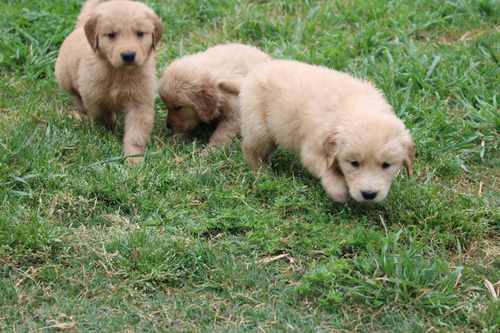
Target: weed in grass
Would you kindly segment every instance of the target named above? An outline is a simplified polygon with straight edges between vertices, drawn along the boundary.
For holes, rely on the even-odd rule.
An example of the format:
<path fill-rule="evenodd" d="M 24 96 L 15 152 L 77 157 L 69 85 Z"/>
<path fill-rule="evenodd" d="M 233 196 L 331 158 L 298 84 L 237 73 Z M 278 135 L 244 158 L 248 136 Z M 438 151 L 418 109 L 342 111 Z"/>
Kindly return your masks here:
<path fill-rule="evenodd" d="M 2 223 L 0 223 L 0 252 L 2 256 L 12 256 L 12 260 L 18 255 L 26 255 L 32 254 L 36 256 L 41 253 L 56 251 L 61 244 L 61 231 L 50 219 L 44 218 L 30 212 L 27 214 L 21 205 L 18 211 L 14 212 L 7 210 L 3 211 L 0 216 Z"/>
<path fill-rule="evenodd" d="M 18 297 L 15 286 L 11 278 L 11 273 L 12 269 L 7 265 L 5 265 L 1 268 L 0 273 L 0 306 L 3 306 L 5 304 L 12 304 L 16 305 L 18 301 Z"/>
<path fill-rule="evenodd" d="M 463 296 L 456 290 L 467 290 L 462 281 L 474 273 L 463 268 L 461 260 L 455 266 L 447 260 L 444 249 L 439 253 L 412 237 L 408 243 L 409 247 L 402 246 L 400 238 L 404 230 L 393 235 L 389 235 L 381 242 L 376 243 L 367 240 L 365 249 L 353 258 L 345 257 L 316 264 L 304 277 L 296 291 L 304 295 L 313 295 L 327 308 L 332 309 L 340 307 L 350 311 L 357 303 L 374 320 L 378 320 L 381 313 L 390 309 L 396 313 L 410 309 L 427 314 L 437 325 L 441 325 L 442 316 L 463 317 L 468 310 L 463 308 Z M 458 242 L 458 251 L 461 248 Z M 486 322 L 492 322 L 489 318 Z"/>
<path fill-rule="evenodd" d="M 215 254 L 203 241 L 172 236 L 169 240 L 165 241 L 165 237 L 159 237 L 146 229 L 133 231 L 129 234 L 114 240 L 106 246 L 106 260 L 104 264 L 108 264 L 110 269 L 124 274 L 135 282 L 141 284 L 157 284 L 163 282 L 173 286 L 179 286 L 192 283 L 200 283 L 210 280 L 210 272 L 215 263 Z"/>
<path fill-rule="evenodd" d="M 0 5 L 4 14 L 1 23 L 3 33 L 7 33 L 10 37 L 0 41 L 0 48 L 2 51 L 1 61 L 3 70 L 17 70 L 22 69 L 23 77 L 42 79 L 46 77 L 53 77 L 53 67 L 57 53 L 57 45 L 61 43 L 70 30 L 70 24 L 66 19 L 66 10 L 68 7 L 66 2 L 53 3 L 57 9 L 59 6 L 59 11 L 49 10 L 40 5 L 38 9 L 31 6 L 20 9 L 15 9 L 8 4 L 2 3 Z M 74 9 L 77 2 L 73 1 L 72 5 Z"/>

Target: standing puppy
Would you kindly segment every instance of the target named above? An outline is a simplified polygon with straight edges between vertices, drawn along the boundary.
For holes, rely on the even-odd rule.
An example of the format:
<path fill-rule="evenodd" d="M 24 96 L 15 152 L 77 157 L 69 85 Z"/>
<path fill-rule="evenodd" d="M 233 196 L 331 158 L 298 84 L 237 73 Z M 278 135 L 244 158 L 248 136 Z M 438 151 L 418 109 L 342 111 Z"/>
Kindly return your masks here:
<path fill-rule="evenodd" d="M 278 145 L 299 154 L 302 163 L 315 177 L 320 178 L 324 189 L 334 201 L 345 202 L 349 195 L 356 200 L 379 202 L 386 198 L 393 178 L 403 164 L 406 168 L 409 176 L 414 155 L 414 147 L 412 139 L 401 120 L 396 116 L 381 92 L 370 83 L 337 71 L 293 61 L 278 60 L 257 66 L 245 79 L 222 82 L 218 85 L 228 91 L 239 92 L 242 122 L 243 151 L 245 159 L 252 168 L 258 168 L 259 159 L 268 164 L 270 155 Z"/>
<path fill-rule="evenodd" d="M 124 155 L 129 156 L 144 153 L 154 123 L 154 97 L 156 89 L 156 73 L 153 52 L 161 38 L 163 28 L 161 22 L 153 11 L 142 3 L 118 0 L 106 2 L 99 0 L 90 0 L 85 3 L 77 20 L 75 30 L 63 41 L 55 67 L 55 74 L 58 82 L 62 89 L 72 95 L 75 103 L 81 113 L 102 121 L 109 128 L 113 127 L 116 114 L 125 114 Z M 143 157 L 136 157 L 129 158 L 130 165 L 142 161 Z"/>
<path fill-rule="evenodd" d="M 247 45 L 237 44 L 227 44 L 212 47 L 202 52 L 176 59 L 167 67 L 159 84 L 159 94 L 162 100 L 168 108 L 166 123 L 167 127 L 172 129 L 176 138 L 187 139 L 193 130 L 203 123 L 217 122 L 217 126 L 209 140 L 209 146 L 226 144 L 240 132 L 240 120 L 238 98 L 233 94 L 222 91 L 218 88 L 219 80 L 240 78 L 246 76 L 250 70 L 258 64 L 270 60 L 269 56 L 256 48 Z"/>

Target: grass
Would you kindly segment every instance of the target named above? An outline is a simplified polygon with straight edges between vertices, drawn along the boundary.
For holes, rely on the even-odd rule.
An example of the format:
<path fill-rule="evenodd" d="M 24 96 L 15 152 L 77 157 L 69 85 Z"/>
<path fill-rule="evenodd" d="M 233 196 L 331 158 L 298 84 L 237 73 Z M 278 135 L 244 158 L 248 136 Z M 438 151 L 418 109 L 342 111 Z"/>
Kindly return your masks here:
<path fill-rule="evenodd" d="M 499 108 L 498 103 L 500 38 L 498 29 L 500 10 L 496 0 L 446 1 L 238 1 L 234 0 L 146 1 L 164 21 L 165 33 L 157 54 L 158 76 L 173 58 L 198 51 L 219 43 L 238 42 L 256 45 L 276 58 L 291 58 L 335 68 L 372 81 L 380 87 L 412 133 L 416 143 L 415 176 L 409 180 L 402 173 L 396 177 L 388 199 L 379 204 L 333 203 L 293 155 L 280 149 L 273 157 L 273 171 L 256 175 L 245 165 L 238 138 L 231 146 L 200 155 L 206 143 L 205 134 L 187 145 L 173 140 L 164 125 L 166 112 L 158 98 L 155 128 L 142 166 L 128 169 L 121 158 L 121 129 L 115 135 L 75 113 L 69 97 L 59 89 L 52 72 L 59 46 L 72 29 L 82 2 L 74 0 L 32 1 L 1 1 L 0 6 L 0 188 L 0 331 L 383 331 L 496 331 L 500 328 L 498 295 L 500 276 Z M 495 284 L 492 292 L 485 281 Z"/>

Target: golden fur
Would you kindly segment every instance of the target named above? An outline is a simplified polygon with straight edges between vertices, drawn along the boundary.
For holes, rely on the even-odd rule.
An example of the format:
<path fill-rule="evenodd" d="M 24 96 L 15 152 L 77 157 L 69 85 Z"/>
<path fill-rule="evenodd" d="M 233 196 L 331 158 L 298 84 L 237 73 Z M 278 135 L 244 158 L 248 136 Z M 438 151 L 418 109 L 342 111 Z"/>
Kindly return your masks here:
<path fill-rule="evenodd" d="M 256 48 L 250 46 L 238 44 L 227 44 L 212 47 L 202 52 L 176 59 L 167 67 L 159 84 L 159 95 L 168 109 L 166 124 L 168 128 L 172 129 L 175 137 L 182 139 L 187 139 L 195 128 L 202 123 L 209 123 L 217 120 L 217 126 L 209 140 L 209 146 L 227 144 L 231 138 L 239 134 L 240 126 L 238 99 L 234 94 L 222 92 L 218 88 L 218 82 L 223 79 L 231 79 L 244 77 L 257 64 L 270 60 L 269 56 Z"/>
<path fill-rule="evenodd" d="M 112 128 L 115 120 L 115 114 L 125 114 L 124 155 L 129 156 L 144 153 L 154 123 L 154 97 L 156 89 L 156 73 L 153 51 L 161 38 L 163 27 L 155 13 L 144 4 L 132 1 L 118 0 L 105 2 L 101 0 L 90 0 L 85 3 L 77 20 L 75 29 L 65 40 L 61 46 L 55 67 L 55 74 L 58 82 L 62 89 L 73 96 L 74 101 L 80 112 L 96 119 L 102 120 L 108 128 Z M 130 157 L 128 162 L 133 164 L 142 161 L 143 157 Z"/>
<path fill-rule="evenodd" d="M 253 169 L 258 168 L 259 159 L 268 164 L 270 155 L 279 145 L 298 154 L 303 164 L 314 176 L 319 178 L 328 195 L 335 201 L 343 202 L 348 199 L 348 194 L 357 201 L 368 201 L 379 202 L 386 198 L 393 178 L 404 163 L 410 177 L 414 151 L 413 140 L 402 122 L 395 114 L 381 92 L 370 83 L 337 71 L 294 61 L 277 60 L 256 67 L 245 79 L 221 82 L 220 86 L 229 91 L 239 91 L 242 122 L 241 134 L 243 138 L 243 150 L 245 159 Z"/>

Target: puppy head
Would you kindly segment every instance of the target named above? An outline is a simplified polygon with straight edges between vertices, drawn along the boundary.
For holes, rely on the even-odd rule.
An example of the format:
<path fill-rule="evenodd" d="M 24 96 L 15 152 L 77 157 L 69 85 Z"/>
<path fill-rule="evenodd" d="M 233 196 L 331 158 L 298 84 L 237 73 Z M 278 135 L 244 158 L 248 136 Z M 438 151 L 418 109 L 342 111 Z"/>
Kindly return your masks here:
<path fill-rule="evenodd" d="M 412 173 L 412 164 L 414 157 L 414 144 L 409 132 L 405 128 L 402 121 L 392 114 L 379 114 L 375 115 L 365 115 L 351 119 L 348 124 L 342 125 L 333 133 L 324 140 L 323 145 L 329 168 L 338 168 L 344 176 L 351 196 L 358 201 L 367 201 L 380 202 L 387 197 L 392 180 L 403 164 L 406 168 L 409 177 Z"/>
<path fill-rule="evenodd" d="M 157 45 L 161 38 L 163 29 L 162 24 L 154 12 L 144 4 L 130 1 L 110 1 L 103 3 L 96 7 L 94 12 L 84 25 L 84 30 L 88 41 L 94 52 L 98 52 L 104 58 L 114 67 L 118 68 L 123 67 L 134 67 L 143 65 Z"/>
<path fill-rule="evenodd" d="M 191 72 L 189 68 L 179 66 L 174 62 L 165 72 L 159 84 L 159 94 L 162 100 L 168 109 L 166 124 L 168 128 L 172 129 L 177 137 L 186 137 L 198 126 L 200 122 L 209 123 L 218 116 L 218 91 L 216 85 L 207 78 L 203 77 Z"/>

